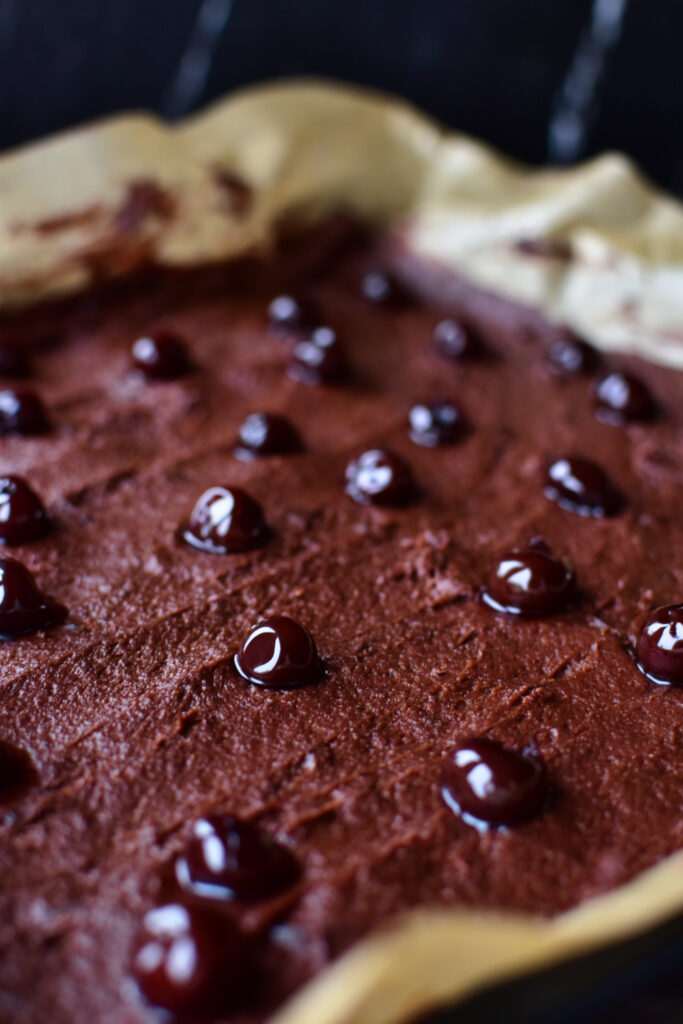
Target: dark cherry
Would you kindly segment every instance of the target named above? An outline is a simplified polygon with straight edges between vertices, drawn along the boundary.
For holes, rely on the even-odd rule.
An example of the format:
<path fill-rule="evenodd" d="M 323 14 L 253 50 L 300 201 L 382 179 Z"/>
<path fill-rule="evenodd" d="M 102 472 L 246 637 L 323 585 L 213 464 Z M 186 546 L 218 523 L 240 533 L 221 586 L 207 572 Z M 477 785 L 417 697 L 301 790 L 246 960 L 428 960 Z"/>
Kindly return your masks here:
<path fill-rule="evenodd" d="M 594 372 L 600 364 L 600 360 L 597 350 L 567 328 L 560 335 L 550 346 L 547 353 L 547 359 L 549 367 L 554 373 L 565 376 L 576 376 Z"/>
<path fill-rule="evenodd" d="M 585 516 L 604 517 L 616 514 L 621 506 L 622 499 L 601 467 L 590 460 L 575 456 L 566 456 L 554 460 L 545 471 L 544 484 L 544 494 L 565 509 Z"/>
<path fill-rule="evenodd" d="M 35 435 L 45 433 L 49 427 L 48 417 L 42 401 L 35 392 L 24 389 L 0 390 L 0 434 Z"/>
<path fill-rule="evenodd" d="M 617 425 L 630 421 L 643 421 L 651 419 L 656 415 L 657 409 L 654 399 L 645 384 L 638 378 L 627 372 L 612 371 L 597 382 L 594 393 L 596 417 L 603 421 Z"/>
<path fill-rule="evenodd" d="M 159 331 L 136 339 L 132 349 L 132 358 L 133 366 L 151 380 L 170 380 L 184 375 L 190 370 L 191 366 L 185 341 L 169 331 Z"/>
<path fill-rule="evenodd" d="M 335 331 L 328 326 L 319 326 L 295 345 L 292 361 L 288 369 L 289 374 L 293 379 L 311 385 L 329 384 L 339 382 L 347 376 L 348 367 L 343 348 Z"/>
<path fill-rule="evenodd" d="M 462 435 L 464 425 L 462 415 L 459 409 L 453 402 L 446 401 L 431 403 L 419 403 L 412 407 L 409 414 L 409 431 L 411 439 L 418 445 L 429 447 L 434 447 L 450 443 L 458 439 Z"/>
<path fill-rule="evenodd" d="M 300 877 L 299 864 L 291 852 L 254 824 L 242 821 L 229 815 L 210 815 L 195 822 L 186 850 L 175 862 L 175 876 L 181 887 L 197 895 L 231 900 L 257 901 L 267 899 L 293 886 Z"/>
<path fill-rule="evenodd" d="M 360 286 L 362 294 L 368 301 L 376 305 L 396 305 L 402 303 L 406 297 L 402 288 L 390 274 L 380 269 L 371 269 L 363 275 Z"/>
<path fill-rule="evenodd" d="M 0 477 L 0 544 L 22 544 L 42 538 L 50 531 L 50 524 L 42 501 L 22 477 L 14 475 Z"/>
<path fill-rule="evenodd" d="M 320 678 L 320 665 L 315 644 L 309 632 L 297 621 L 282 615 L 275 615 L 261 621 L 252 629 L 235 656 L 235 665 L 240 674 L 250 682 L 272 689 L 288 689 L 314 683 Z"/>
<path fill-rule="evenodd" d="M 377 448 L 365 451 L 349 463 L 346 470 L 346 491 L 357 503 L 384 506 L 401 506 L 413 500 L 416 494 L 416 487 L 411 468 L 402 457 L 386 449 Z"/>
<path fill-rule="evenodd" d="M 283 294 L 275 297 L 268 306 L 267 314 L 270 327 L 277 333 L 285 335 L 295 334 L 311 326 L 312 322 L 315 318 L 315 314 L 309 302 L 305 302 L 288 294 Z"/>
<path fill-rule="evenodd" d="M 683 686 L 683 604 L 657 607 L 650 615 L 641 630 L 637 647 L 637 656 L 639 667 L 649 678 L 658 683 L 676 686 Z"/>
<path fill-rule="evenodd" d="M 33 576 L 23 564 L 10 557 L 0 557 L 0 638 L 7 639 L 32 633 L 62 623 L 66 617 L 68 611 L 53 599 L 40 591 Z"/>
<path fill-rule="evenodd" d="M 216 908 L 202 905 L 189 905 L 174 901 L 155 908 L 146 914 L 136 940 L 132 965 L 133 973 L 144 996 L 151 1002 L 176 1014 L 216 1014 L 234 1009 L 242 1000 L 251 970 L 251 953 L 249 941 L 232 920 Z"/>
<path fill-rule="evenodd" d="M 23 352 L 18 346 L 9 344 L 0 338 L 0 377 L 20 378 L 26 376 L 28 368 L 25 356 Z"/>
<path fill-rule="evenodd" d="M 482 345 L 479 337 L 472 328 L 459 321 L 452 318 L 446 318 L 438 323 L 434 329 L 433 336 L 433 342 L 438 353 L 447 359 L 455 361 L 463 361 L 476 358 L 482 354 Z"/>
<path fill-rule="evenodd" d="M 7 741 L 0 740 L 0 805 L 10 803 L 20 798 L 38 782 L 38 773 L 32 759 L 26 751 Z"/>
<path fill-rule="evenodd" d="M 556 557 L 541 543 L 519 550 L 515 550 L 505 554 L 493 568 L 482 594 L 483 600 L 491 607 L 498 611 L 529 616 L 540 616 L 563 611 L 573 600 L 576 593 L 576 581 L 573 569 Z"/>
<path fill-rule="evenodd" d="M 538 758 L 511 750 L 489 738 L 481 737 L 462 742 L 448 756 L 442 778 L 442 796 L 447 806 L 456 814 L 471 824 L 479 823 L 491 826 L 511 826 L 518 825 L 540 814 L 547 803 L 549 787 L 546 770 Z"/>
<path fill-rule="evenodd" d="M 280 415 L 263 412 L 257 412 L 248 416 L 240 427 L 235 454 L 242 458 L 279 454 L 285 454 L 300 451 L 302 447 L 298 432 L 286 418 Z"/>
<path fill-rule="evenodd" d="M 216 486 L 205 491 L 198 500 L 185 527 L 181 529 L 182 539 L 192 547 L 214 554 L 232 554 L 254 549 L 262 545 L 267 538 L 268 532 L 261 506 L 242 489 Z"/>

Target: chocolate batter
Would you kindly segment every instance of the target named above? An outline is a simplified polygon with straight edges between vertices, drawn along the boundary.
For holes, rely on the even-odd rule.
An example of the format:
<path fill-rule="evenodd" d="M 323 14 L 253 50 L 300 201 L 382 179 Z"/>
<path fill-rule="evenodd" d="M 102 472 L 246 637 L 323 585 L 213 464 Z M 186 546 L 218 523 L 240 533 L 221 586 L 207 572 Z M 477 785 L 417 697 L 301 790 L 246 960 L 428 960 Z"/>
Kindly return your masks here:
<path fill-rule="evenodd" d="M 615 423 L 596 418 L 592 372 L 561 373 L 546 357 L 557 331 L 527 316 L 454 287 L 452 304 L 383 293 L 377 302 L 362 284 L 365 273 L 393 261 L 383 242 L 345 243 L 323 233 L 273 260 L 183 273 L 155 272 L 3 323 L 6 341 L 34 348 L 28 385 L 44 398 L 51 427 L 44 435 L 0 438 L 0 470 L 24 477 L 44 502 L 54 529 L 47 536 L 6 550 L 31 570 L 42 590 L 68 609 L 66 623 L 0 645 L 0 738 L 31 755 L 38 779 L 3 803 L 0 825 L 0 1020 L 20 1024 L 140 1024 L 164 1018 L 140 993 L 130 965 L 144 913 L 165 897 L 172 860 L 186 851 L 194 823 L 205 815 L 231 814 L 277 839 L 297 860 L 296 881 L 277 896 L 220 906 L 252 940 L 257 983 L 222 1021 L 260 1022 L 284 996 L 392 914 L 421 905 L 473 905 L 552 915 L 626 881 L 683 844 L 681 827 L 683 690 L 648 681 L 633 657 L 640 627 L 653 607 L 683 601 L 683 378 L 676 371 L 612 356 L 606 369 L 627 369 L 648 386 L 658 405 L 656 418 Z M 541 812 L 509 828 L 478 828 L 445 804 L 441 790 L 445 760 L 468 737 L 487 737 L 541 761 L 551 792 Z M 540 539 L 576 573 L 576 595 L 566 609 L 536 617 L 494 611 L 480 596 L 500 556 Z M 253 685 L 235 670 L 234 655 L 258 620 L 283 614 L 306 626 L 317 648 L 321 672 L 313 684 L 284 690 Z M 208 553 L 177 538 L 200 496 L 210 487 L 241 488 L 259 504 L 270 532 L 264 544 L 235 554 Z M 268 326 L 267 306 L 278 293 L 299 296 L 344 349 L 345 377 L 316 384 L 290 370 L 298 337 Z M 547 465 L 568 454 L 598 462 L 621 499 L 609 515 L 580 514 L 547 496 Z M 346 467 L 361 451 L 391 450 L 411 472 L 410 500 L 382 505 L 356 501 L 346 492 Z M 150 379 L 130 363 L 133 342 L 159 329 L 185 340 L 191 366 L 173 379 Z M 257 411 L 283 416 L 301 443 L 283 454 L 239 452 L 240 426 Z M 465 309 L 481 344 L 471 358 L 448 359 L 432 340 L 436 323 Z M 416 439 L 411 407 L 432 400 L 457 410 L 457 428 L 432 444 Z"/>

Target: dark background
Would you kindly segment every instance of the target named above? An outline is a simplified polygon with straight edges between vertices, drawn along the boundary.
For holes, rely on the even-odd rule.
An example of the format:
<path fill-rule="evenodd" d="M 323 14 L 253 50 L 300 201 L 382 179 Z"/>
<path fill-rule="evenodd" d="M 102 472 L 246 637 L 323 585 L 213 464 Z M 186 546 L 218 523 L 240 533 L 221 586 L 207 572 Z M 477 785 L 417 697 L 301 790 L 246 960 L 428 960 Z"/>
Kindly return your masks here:
<path fill-rule="evenodd" d="M 683 93 L 680 68 L 683 51 L 683 0 L 0 0 L 0 149 L 118 109 L 149 108 L 173 118 L 243 84 L 274 77 L 310 73 L 363 83 L 404 95 L 449 124 L 487 140 L 512 155 L 533 162 L 566 162 L 612 147 L 628 152 L 660 184 L 683 195 Z"/>
<path fill-rule="evenodd" d="M 405 96 L 446 123 L 484 139 L 517 158 L 536 163 L 566 163 L 613 147 L 627 152 L 659 184 L 683 196 L 683 0 L 0 0 L 0 149 L 121 109 L 152 109 L 169 118 L 178 117 L 239 86 L 269 78 L 310 73 L 366 84 Z M 563 1010 L 539 1017 L 519 990 L 506 1013 L 482 1003 L 452 1019 L 536 1024 L 683 1024 L 683 951 L 678 947 L 641 958 L 635 968 L 603 979 L 577 1005 L 568 997 Z"/>

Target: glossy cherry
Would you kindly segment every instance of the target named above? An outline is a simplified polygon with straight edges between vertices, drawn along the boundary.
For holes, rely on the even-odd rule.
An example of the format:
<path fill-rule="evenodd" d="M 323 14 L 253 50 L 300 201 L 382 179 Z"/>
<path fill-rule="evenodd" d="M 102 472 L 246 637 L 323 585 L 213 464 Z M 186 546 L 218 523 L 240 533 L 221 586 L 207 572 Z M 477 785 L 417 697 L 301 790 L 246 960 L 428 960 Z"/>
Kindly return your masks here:
<path fill-rule="evenodd" d="M 33 576 L 23 564 L 12 558 L 4 556 L 0 558 L 0 638 L 7 639 L 29 634 L 62 623 L 66 617 L 68 611 L 53 599 L 40 591 Z"/>
<path fill-rule="evenodd" d="M 49 422 L 43 402 L 35 392 L 25 389 L 0 390 L 0 434 L 37 435 L 44 433 L 49 429 Z"/>
<path fill-rule="evenodd" d="M 306 302 L 289 294 L 282 294 L 275 297 L 269 304 L 267 311 L 268 322 L 273 332 L 285 335 L 295 334 L 311 326 L 316 317 L 310 302 Z"/>
<path fill-rule="evenodd" d="M 567 329 L 560 332 L 560 336 L 550 345 L 547 354 L 548 367 L 556 374 L 569 377 L 582 375 L 594 372 L 600 364 L 600 360 L 597 350 L 571 331 Z"/>
<path fill-rule="evenodd" d="M 41 500 L 22 477 L 14 475 L 0 477 L 0 543 L 9 545 L 26 543 L 45 537 L 50 530 L 50 523 Z"/>
<path fill-rule="evenodd" d="M 524 549 L 511 551 L 503 556 L 493 568 L 481 597 L 490 606 L 498 611 L 528 616 L 540 616 L 563 611 L 576 597 L 576 581 L 573 569 L 556 557 L 542 543 Z"/>
<path fill-rule="evenodd" d="M 576 456 L 566 456 L 553 460 L 544 473 L 544 494 L 565 509 L 585 516 L 604 517 L 616 514 L 621 506 L 622 500 L 603 469 L 593 461 Z"/>
<path fill-rule="evenodd" d="M 449 809 L 469 823 L 493 826 L 513 826 L 518 825 L 540 814 L 547 803 L 549 787 L 546 770 L 537 757 L 511 750 L 488 737 L 468 739 L 461 743 L 448 755 L 442 777 L 442 796 Z"/>
<path fill-rule="evenodd" d="M 446 359 L 457 362 L 476 358 L 482 354 L 483 345 L 477 333 L 469 326 L 464 323 L 453 318 L 446 318 L 439 322 L 433 330 L 433 343 L 438 353 Z"/>
<path fill-rule="evenodd" d="M 288 419 L 280 415 L 263 412 L 251 413 L 240 426 L 235 455 L 244 459 L 277 454 L 285 454 L 300 451 L 302 447 L 298 432 Z"/>
<path fill-rule="evenodd" d="M 243 999 L 251 970 L 251 955 L 250 942 L 233 921 L 217 908 L 173 902 L 152 909 L 145 916 L 135 943 L 132 970 L 143 994 L 151 1002 L 176 1014 L 200 1015 L 227 1012 L 235 1008 Z"/>
<path fill-rule="evenodd" d="M 420 403 L 413 406 L 409 413 L 409 434 L 414 443 L 426 447 L 434 447 L 450 443 L 458 439 L 462 435 L 464 427 L 463 415 L 456 404 L 450 401 L 440 401 L 431 403 Z"/>
<path fill-rule="evenodd" d="M 347 376 L 348 367 L 343 347 L 335 331 L 327 326 L 319 326 L 314 329 L 304 338 L 296 344 L 288 370 L 289 375 L 294 379 L 309 385 L 333 384 L 343 380 Z"/>
<path fill-rule="evenodd" d="M 361 283 L 361 292 L 364 298 L 375 305 L 396 305 L 404 301 L 405 294 L 402 288 L 391 274 L 380 269 L 371 269 L 362 276 Z"/>
<path fill-rule="evenodd" d="M 200 550 L 214 554 L 233 554 L 258 548 L 267 540 L 268 530 L 261 507 L 253 498 L 240 488 L 230 488 L 215 486 L 205 491 L 198 500 L 185 527 L 181 529 L 181 537 L 187 544 Z"/>
<path fill-rule="evenodd" d="M 180 337 L 169 331 L 165 330 L 155 332 L 137 339 L 132 348 L 132 360 L 134 368 L 141 371 L 148 380 L 169 380 L 185 375 L 191 368 L 186 344 Z"/>
<path fill-rule="evenodd" d="M 389 450 L 376 448 L 365 451 L 349 463 L 346 470 L 346 491 L 357 503 L 384 506 L 400 506 L 411 502 L 416 494 L 416 485 L 409 465 L 404 459 Z"/>
<path fill-rule="evenodd" d="M 596 383 L 594 394 L 596 417 L 605 422 L 618 425 L 631 421 L 644 421 L 654 418 L 657 412 L 656 402 L 645 384 L 637 377 L 627 372 L 613 371 Z"/>
<path fill-rule="evenodd" d="M 175 876 L 181 887 L 197 895 L 220 899 L 247 901 L 266 900 L 292 887 L 300 878 L 300 867 L 293 854 L 256 825 L 237 819 L 230 815 L 210 815 L 195 821 L 190 839 L 183 854 L 175 860 Z"/>
<path fill-rule="evenodd" d="M 315 644 L 308 630 L 298 622 L 283 615 L 275 615 L 261 621 L 252 629 L 235 656 L 235 665 L 239 673 L 250 682 L 272 689 L 291 689 L 317 682 L 320 678 L 321 668 Z"/>
<path fill-rule="evenodd" d="M 24 796 L 26 792 L 38 783 L 38 773 L 33 761 L 28 753 L 24 750 L 7 741 L 0 740 L 0 805 L 8 804 Z"/>
<path fill-rule="evenodd" d="M 650 678 L 657 683 L 675 686 L 683 686 L 683 604 L 657 607 L 650 615 L 641 630 L 637 646 L 637 658 L 640 669 Z"/>

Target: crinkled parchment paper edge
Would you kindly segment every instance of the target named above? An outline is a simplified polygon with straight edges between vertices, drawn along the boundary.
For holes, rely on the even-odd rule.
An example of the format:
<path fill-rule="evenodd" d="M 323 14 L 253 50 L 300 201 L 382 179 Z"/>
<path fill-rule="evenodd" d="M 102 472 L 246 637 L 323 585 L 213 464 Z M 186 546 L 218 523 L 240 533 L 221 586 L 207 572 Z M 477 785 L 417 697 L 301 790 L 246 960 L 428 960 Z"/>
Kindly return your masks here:
<path fill-rule="evenodd" d="M 683 208 L 647 185 L 626 158 L 612 153 L 569 171 L 534 171 L 514 165 L 467 137 L 447 132 L 403 103 L 360 90 L 317 82 L 292 82 L 247 89 L 172 128 L 147 115 L 122 116 L 29 146 L 0 158 L 0 309 L 10 309 L 87 288 L 99 275 L 125 272 L 144 260 L 177 266 L 228 258 L 272 245 L 275 224 L 293 215 L 313 217 L 343 206 L 376 223 L 389 224 L 413 254 L 443 266 L 482 288 L 539 310 L 552 320 L 567 323 L 604 348 L 628 351 L 683 369 Z M 679 853 L 621 888 L 550 921 L 457 909 L 414 912 L 369 937 L 307 986 L 277 1014 L 273 1024 L 398 1024 L 429 1008 L 461 998 L 478 989 L 633 936 L 683 911 L 683 854 Z M 236 179 L 250 186 L 249 203 L 236 203 L 225 183 Z M 149 182 L 159 186 L 171 204 L 144 201 Z M 132 189 L 142 183 L 143 203 L 125 211 Z"/>
<path fill-rule="evenodd" d="M 96 269 L 127 270 L 139 257 L 173 265 L 225 258 L 270 245 L 275 224 L 296 213 L 314 215 L 335 206 L 348 206 L 371 220 L 395 223 L 413 253 L 448 267 L 479 286 L 540 310 L 552 320 L 568 323 L 603 347 L 636 352 L 666 364 L 683 367 L 683 207 L 649 186 L 625 157 L 611 153 L 571 170 L 531 171 L 507 161 L 468 137 L 447 132 L 405 104 L 360 90 L 314 82 L 295 82 L 247 89 L 172 128 L 147 115 L 121 116 L 25 148 L 0 158 L 0 309 L 88 286 Z M 173 198 L 173 216 L 142 216 L 123 238 L 115 222 L 131 182 L 155 181 Z M 232 210 L 221 175 L 228 171 L 253 187 L 253 201 L 246 210 Z M 534 255 L 518 244 L 548 239 L 567 258 Z"/>

